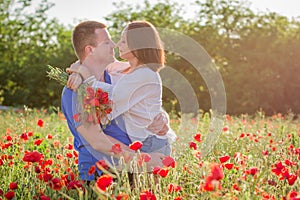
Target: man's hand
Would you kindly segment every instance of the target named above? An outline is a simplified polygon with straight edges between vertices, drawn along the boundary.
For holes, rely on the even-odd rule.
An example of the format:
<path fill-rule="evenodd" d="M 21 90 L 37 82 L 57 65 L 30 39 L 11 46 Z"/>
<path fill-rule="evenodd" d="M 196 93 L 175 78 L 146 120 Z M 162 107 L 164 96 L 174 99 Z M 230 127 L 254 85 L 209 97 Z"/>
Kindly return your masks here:
<path fill-rule="evenodd" d="M 158 135 L 164 135 L 168 132 L 170 128 L 169 127 L 169 118 L 167 113 L 166 112 L 162 112 L 156 116 L 155 117 L 152 123 L 146 128 L 150 131 Z"/>
<path fill-rule="evenodd" d="M 154 167 L 161 167 L 163 166 L 162 161 L 166 156 L 164 154 L 158 153 L 149 153 L 150 157 L 151 155 L 151 159 L 150 161 L 146 163 L 147 167 L 147 171 L 150 172 L 152 172 Z"/>
<path fill-rule="evenodd" d="M 166 157 L 164 154 L 158 153 L 149 153 L 149 154 L 151 157 L 150 161 L 146 162 L 146 168 L 147 172 L 152 172 L 154 167 L 163 167 L 162 160 Z M 134 170 L 132 167 L 133 156 L 137 156 L 141 154 L 134 154 L 129 157 L 125 158 L 123 154 L 123 156 L 125 161 L 126 162 L 121 165 L 119 165 L 115 166 L 118 171 L 121 171 L 125 169 L 125 168 L 131 172 L 131 173 L 136 172 L 140 172 L 138 173 L 144 172 L 144 168 L 142 166 L 138 166 L 134 165 Z"/>

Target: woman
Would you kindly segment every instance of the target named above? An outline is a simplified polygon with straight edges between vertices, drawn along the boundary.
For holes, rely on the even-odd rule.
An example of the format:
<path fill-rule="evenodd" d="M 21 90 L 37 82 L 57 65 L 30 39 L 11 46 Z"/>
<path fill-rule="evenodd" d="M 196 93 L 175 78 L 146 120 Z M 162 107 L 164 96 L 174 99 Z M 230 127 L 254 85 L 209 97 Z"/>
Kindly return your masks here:
<path fill-rule="evenodd" d="M 80 73 L 84 79 L 84 83 L 88 84 L 95 88 L 101 88 L 109 93 L 109 97 L 113 103 L 112 112 L 109 117 L 113 119 L 121 115 L 124 121 L 126 131 L 132 141 L 140 140 L 143 144 L 142 151 L 147 152 L 159 152 L 170 156 L 170 143 L 176 138 L 175 133 L 171 130 L 165 135 L 160 135 L 154 134 L 147 129 L 148 126 L 156 115 L 162 111 L 162 83 L 158 71 L 164 67 L 165 57 L 160 38 L 158 33 L 154 26 L 150 23 L 145 21 L 134 21 L 127 25 L 122 32 L 121 39 L 117 44 L 121 58 L 129 62 L 129 67 L 120 70 L 115 68 L 116 63 L 109 65 L 105 73 L 104 78 L 111 78 L 111 84 L 107 84 L 102 82 L 96 81 L 95 77 L 91 76 L 87 68 L 81 65 L 73 68 L 69 71 Z M 68 83 L 72 83 L 71 79 Z M 109 72 L 109 77 L 106 72 Z"/>

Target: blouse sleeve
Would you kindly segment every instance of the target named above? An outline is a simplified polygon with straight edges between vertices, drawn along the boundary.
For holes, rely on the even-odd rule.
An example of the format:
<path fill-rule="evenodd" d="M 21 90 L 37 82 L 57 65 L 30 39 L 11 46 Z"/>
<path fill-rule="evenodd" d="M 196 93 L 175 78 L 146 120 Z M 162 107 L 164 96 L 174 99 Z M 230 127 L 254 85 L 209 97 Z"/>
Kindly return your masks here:
<path fill-rule="evenodd" d="M 108 96 L 110 100 L 112 96 L 112 91 L 113 87 L 112 85 L 104 82 L 98 81 L 96 80 L 95 76 L 91 76 L 82 83 L 87 84 L 94 88 L 100 88 L 104 91 L 108 93 Z"/>

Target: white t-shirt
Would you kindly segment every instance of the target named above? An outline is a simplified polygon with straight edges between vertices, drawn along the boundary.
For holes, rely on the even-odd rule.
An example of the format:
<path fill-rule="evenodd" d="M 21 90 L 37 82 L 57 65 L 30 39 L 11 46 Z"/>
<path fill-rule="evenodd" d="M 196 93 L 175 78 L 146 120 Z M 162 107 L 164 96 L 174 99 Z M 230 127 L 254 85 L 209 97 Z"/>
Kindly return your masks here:
<path fill-rule="evenodd" d="M 93 81 L 92 87 L 97 88 L 101 88 L 104 90 L 109 92 L 110 98 L 113 102 L 112 111 L 109 116 L 110 119 L 114 119 L 121 115 L 125 124 L 126 131 L 132 141 L 138 140 L 143 141 L 149 136 L 154 134 L 146 129 L 153 121 L 154 117 L 158 114 L 162 112 L 162 84 L 160 76 L 158 72 L 153 72 L 150 68 L 144 67 L 139 68 L 130 73 L 126 74 L 122 73 L 116 68 L 112 70 L 109 66 L 108 69 L 111 79 L 111 85 L 98 81 Z M 172 142 L 176 137 L 174 131 L 170 129 L 170 130 L 166 135 L 162 136 L 155 135 L 159 138 L 165 139 L 168 138 Z"/>

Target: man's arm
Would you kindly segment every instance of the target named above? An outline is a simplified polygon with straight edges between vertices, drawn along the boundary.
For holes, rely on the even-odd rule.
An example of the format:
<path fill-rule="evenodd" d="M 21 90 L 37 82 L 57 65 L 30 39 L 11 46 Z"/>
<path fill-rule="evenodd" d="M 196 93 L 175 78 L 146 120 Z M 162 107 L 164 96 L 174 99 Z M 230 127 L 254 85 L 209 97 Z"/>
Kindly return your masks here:
<path fill-rule="evenodd" d="M 103 132 L 99 125 L 99 124 L 90 123 L 88 124 L 81 125 L 77 127 L 77 130 L 81 136 L 83 136 L 86 141 L 91 145 L 91 147 L 97 151 L 104 153 L 108 155 L 111 155 L 117 158 L 119 158 L 123 156 L 124 158 L 130 160 L 134 154 L 134 151 L 133 151 L 127 146 L 121 142 L 112 137 L 105 134 Z M 112 152 L 112 148 L 114 144 L 120 144 L 122 151 L 120 154 L 116 154 Z"/>
<path fill-rule="evenodd" d="M 117 140 L 105 134 L 104 134 L 102 130 L 98 124 L 90 124 L 88 125 L 81 125 L 77 127 L 77 130 L 85 139 L 91 146 L 91 147 L 97 151 L 119 158 L 124 157 L 124 160 L 127 162 L 131 161 L 134 155 L 135 155 L 135 151 L 131 150 L 129 147 Z M 151 160 L 147 164 L 147 170 L 150 170 L 154 167 L 158 166 L 162 166 L 162 162 L 161 162 L 164 158 L 166 156 L 160 153 L 149 153 L 150 157 L 151 155 Z M 111 151 L 114 144 L 120 144 L 121 149 L 122 149 L 121 153 L 117 154 L 116 154 Z"/>

